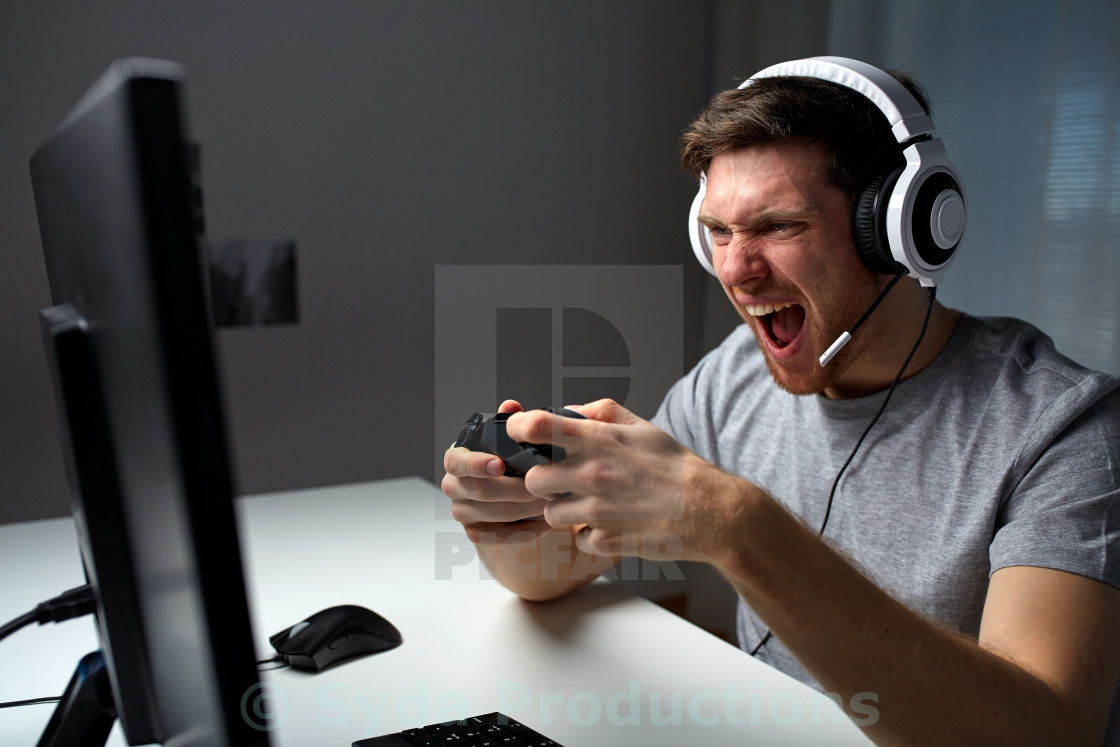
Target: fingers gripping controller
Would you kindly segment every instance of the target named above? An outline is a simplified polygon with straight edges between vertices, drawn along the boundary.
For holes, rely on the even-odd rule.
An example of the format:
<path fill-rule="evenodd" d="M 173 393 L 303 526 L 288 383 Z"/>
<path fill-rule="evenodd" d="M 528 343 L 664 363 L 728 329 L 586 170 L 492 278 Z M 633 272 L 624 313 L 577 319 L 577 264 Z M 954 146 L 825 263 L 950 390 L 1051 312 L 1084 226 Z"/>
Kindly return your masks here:
<path fill-rule="evenodd" d="M 512 413 L 475 413 L 467 421 L 455 442 L 454 447 L 464 447 L 470 450 L 492 454 L 502 459 L 506 466 L 505 476 L 523 477 L 532 466 L 562 461 L 567 457 L 563 448 L 549 444 L 517 443 L 506 434 L 506 422 Z M 586 419 L 581 414 L 565 408 L 539 408 L 553 413 L 576 419 Z"/>

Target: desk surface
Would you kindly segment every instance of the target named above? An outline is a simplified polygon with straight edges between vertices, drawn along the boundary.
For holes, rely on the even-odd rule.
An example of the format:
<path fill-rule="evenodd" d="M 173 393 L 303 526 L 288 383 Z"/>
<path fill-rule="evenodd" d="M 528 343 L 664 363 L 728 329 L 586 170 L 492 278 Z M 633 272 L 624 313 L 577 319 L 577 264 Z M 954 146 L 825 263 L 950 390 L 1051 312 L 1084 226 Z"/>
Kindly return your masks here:
<path fill-rule="evenodd" d="M 536 604 L 522 602 L 488 577 L 457 523 L 446 518 L 445 497 L 430 483 L 414 478 L 248 497 L 237 501 L 254 636 L 260 659 L 271 655 L 267 637 L 320 609 L 339 604 L 359 604 L 378 611 L 401 629 L 405 641 L 399 648 L 314 675 L 287 669 L 264 672 L 262 687 L 245 701 L 251 719 L 255 700 L 266 699 L 277 715 L 269 724 L 275 747 L 348 746 L 353 739 L 500 709 L 570 747 L 621 745 L 867 745 L 868 741 L 828 698 L 790 679 L 699 628 L 609 582 L 596 583 L 565 600 Z M 60 519 L 0 526 L 0 623 L 83 581 L 72 521 Z M 89 619 L 23 629 L 0 644 L 0 702 L 61 694 L 79 657 L 99 646 Z M 0 731 L 5 745 L 34 745 L 54 706 L 48 705 L 0 710 Z M 126 744 L 117 725 L 109 744 Z"/>

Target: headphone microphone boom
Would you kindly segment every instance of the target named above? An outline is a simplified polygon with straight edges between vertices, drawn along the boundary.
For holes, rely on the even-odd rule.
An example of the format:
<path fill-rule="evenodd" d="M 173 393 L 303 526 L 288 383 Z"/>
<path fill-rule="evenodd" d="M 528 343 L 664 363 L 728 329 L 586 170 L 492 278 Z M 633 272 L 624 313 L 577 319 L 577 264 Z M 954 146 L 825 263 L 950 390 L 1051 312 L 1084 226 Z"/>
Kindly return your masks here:
<path fill-rule="evenodd" d="M 904 276 L 906 272 L 899 272 L 884 288 L 864 313 L 850 329 L 839 336 L 819 358 L 819 363 L 822 368 L 850 341 L 855 331 L 861 326 L 898 281 Z M 936 286 L 930 286 L 932 292 Z"/>
<path fill-rule="evenodd" d="M 837 339 L 819 359 L 823 368 L 850 338 L 904 273 L 919 280 L 923 287 L 935 288 L 956 257 L 956 251 L 964 233 L 967 214 L 963 182 L 940 139 L 935 136 L 932 120 L 920 103 L 902 83 L 883 70 L 857 60 L 839 57 L 815 57 L 777 64 L 759 72 L 739 86 L 744 89 L 758 79 L 782 76 L 808 77 L 832 82 L 860 93 L 885 115 L 902 150 L 904 165 L 871 181 L 857 200 L 853 218 L 853 236 L 858 253 L 866 266 L 874 272 L 896 275 L 855 325 Z M 714 276 L 712 245 L 706 227 L 697 220 L 706 192 L 706 175 L 701 173 L 699 189 L 689 213 L 689 235 L 695 255 L 705 269 Z"/>

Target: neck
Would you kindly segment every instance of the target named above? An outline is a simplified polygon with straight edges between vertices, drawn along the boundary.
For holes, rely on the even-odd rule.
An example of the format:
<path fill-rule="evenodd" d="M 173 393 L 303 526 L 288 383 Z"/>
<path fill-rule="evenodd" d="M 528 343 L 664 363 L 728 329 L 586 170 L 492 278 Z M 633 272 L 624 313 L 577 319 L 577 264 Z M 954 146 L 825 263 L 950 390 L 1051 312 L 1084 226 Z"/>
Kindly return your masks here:
<path fill-rule="evenodd" d="M 839 378 L 822 392 L 827 398 L 842 399 L 866 396 L 889 388 L 920 334 L 928 303 L 928 293 L 914 281 L 902 281 L 853 337 L 851 347 L 859 341 L 859 347 L 849 366 Z M 954 330 L 960 314 L 934 301 L 928 325 L 921 344 L 899 380 L 906 380 L 932 363 L 946 346 Z"/>

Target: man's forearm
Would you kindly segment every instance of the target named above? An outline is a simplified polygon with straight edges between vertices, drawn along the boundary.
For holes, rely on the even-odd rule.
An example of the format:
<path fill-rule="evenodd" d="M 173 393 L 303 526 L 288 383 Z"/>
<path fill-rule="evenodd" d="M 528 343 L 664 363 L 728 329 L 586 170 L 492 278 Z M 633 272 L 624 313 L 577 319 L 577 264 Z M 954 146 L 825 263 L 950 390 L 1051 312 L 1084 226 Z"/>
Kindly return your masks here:
<path fill-rule="evenodd" d="M 1095 730 L 1041 679 L 970 640 L 916 614 L 872 583 L 814 533 L 758 489 L 735 480 L 742 502 L 734 521 L 735 545 L 715 562 L 751 607 L 827 691 L 840 693 L 842 703 L 860 692 L 877 694 L 879 718 L 866 732 L 880 744 L 966 743 L 987 744 L 1077 743 Z"/>
<path fill-rule="evenodd" d="M 561 528 L 547 533 L 531 542 L 523 544 L 500 543 L 496 544 L 481 541 L 477 545 L 480 558 L 496 579 L 519 596 L 529 601 L 544 601 L 562 597 L 591 582 L 613 565 L 614 559 L 582 553 L 576 546 L 571 529 Z"/>

